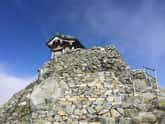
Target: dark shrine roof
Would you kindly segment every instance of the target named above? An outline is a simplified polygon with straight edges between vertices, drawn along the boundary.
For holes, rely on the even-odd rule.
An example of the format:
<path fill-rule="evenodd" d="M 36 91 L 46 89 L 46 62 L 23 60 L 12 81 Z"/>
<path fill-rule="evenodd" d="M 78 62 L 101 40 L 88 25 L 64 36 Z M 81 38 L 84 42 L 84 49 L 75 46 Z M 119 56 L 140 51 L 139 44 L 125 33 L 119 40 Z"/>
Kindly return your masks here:
<path fill-rule="evenodd" d="M 56 37 L 57 37 L 64 40 L 72 40 L 76 42 L 77 45 L 78 43 L 79 47 L 84 48 L 85 48 L 83 44 L 81 44 L 81 42 L 76 38 L 72 36 L 68 35 L 56 34 L 56 35 L 49 39 L 47 43 L 47 44 L 51 41 Z"/>

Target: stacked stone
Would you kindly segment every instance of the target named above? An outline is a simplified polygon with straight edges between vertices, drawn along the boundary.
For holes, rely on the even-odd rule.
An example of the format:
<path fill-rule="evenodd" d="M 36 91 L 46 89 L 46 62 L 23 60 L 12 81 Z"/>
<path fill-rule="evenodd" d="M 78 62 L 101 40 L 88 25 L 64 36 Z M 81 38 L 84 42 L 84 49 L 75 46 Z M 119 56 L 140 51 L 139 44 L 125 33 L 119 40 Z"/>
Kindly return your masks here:
<path fill-rule="evenodd" d="M 111 46 L 106 48 L 95 48 L 87 50 L 77 49 L 70 51 L 62 56 L 60 56 L 55 60 L 50 61 L 49 63 L 45 64 L 44 68 L 40 69 L 39 79 L 44 80 L 51 76 L 55 77 L 59 77 L 57 81 L 61 87 L 65 87 L 64 97 L 57 99 L 55 104 L 52 103 L 51 107 L 50 107 L 55 115 L 54 117 L 57 122 L 62 123 L 64 121 L 66 123 L 74 120 L 78 122 L 80 121 L 91 121 L 96 119 L 103 115 L 110 117 L 116 115 L 114 116 L 118 116 L 121 114 L 112 108 L 114 105 L 121 104 L 121 101 L 127 98 L 131 93 L 132 95 L 131 89 L 132 91 L 131 83 L 129 79 L 130 74 L 126 64 L 124 63 L 119 54 L 115 48 Z M 63 119 L 64 112 L 69 119 L 70 120 Z M 62 116 L 59 117 L 59 114 L 62 114 Z M 38 119 L 38 116 L 33 117 Z M 123 85 L 127 83 L 129 85 Z M 67 109 L 71 107 L 73 109 Z M 47 116 L 49 113 L 47 110 Z M 84 113 L 84 116 L 80 115 Z M 43 114 L 43 120 L 45 117 Z M 37 114 L 40 116 L 42 114 Z M 63 104 L 65 104 L 66 108 Z M 49 104 L 50 106 L 50 101 Z"/>
<path fill-rule="evenodd" d="M 1 108 L 3 110 L 0 110 L 0 123 L 5 124 L 5 123 L 10 124 L 10 123 L 13 124 L 17 124 L 23 121 L 23 122 L 25 121 L 30 123 L 31 111 L 30 99 L 30 95 L 32 91 L 32 89 L 27 87 L 27 89 L 21 91 L 15 94 L 7 103 L 3 105 L 3 109 Z"/>
<path fill-rule="evenodd" d="M 0 110 L 0 123 L 5 124 L 116 124 L 128 124 L 137 123 L 135 124 L 150 123 L 154 124 L 164 122 L 162 118 L 165 114 L 163 110 L 162 111 L 165 96 L 161 95 L 161 100 L 157 99 L 156 94 L 147 90 L 142 93 L 142 87 L 138 84 L 144 84 L 147 88 L 152 80 L 146 80 L 146 76 L 145 73 L 139 72 L 132 72 L 124 62 L 115 47 L 111 46 L 103 48 L 83 49 L 75 49 L 68 52 L 45 64 L 43 68 L 39 69 L 39 74 L 37 80 L 11 98 Z M 133 82 L 137 85 L 136 92 L 139 93 L 134 96 L 133 89 Z M 148 97 L 149 94 L 152 97 Z"/>
<path fill-rule="evenodd" d="M 157 83 L 155 78 L 150 75 L 144 72 L 146 71 L 143 70 L 134 70 L 136 71 L 131 71 L 132 79 L 133 83 L 134 81 L 136 92 L 142 93 L 149 92 L 154 92 L 156 95 L 157 90 L 160 90 L 157 88 L 157 84 L 155 83 Z M 145 87 L 147 88 L 144 88 Z"/>
<path fill-rule="evenodd" d="M 70 51 L 69 51 L 65 54 L 61 56 L 58 56 L 57 59 L 52 60 L 49 62 L 45 64 L 44 68 L 40 69 L 40 77 L 45 77 L 44 80 L 47 76 L 48 77 L 51 75 L 56 75 L 61 76 L 64 74 L 69 73 L 69 76 L 73 75 L 73 77 L 75 73 L 86 73 L 91 72 L 89 73 L 104 71 L 113 71 L 115 75 L 115 76 L 119 77 L 119 80 L 123 83 L 131 83 L 129 79 L 130 75 L 130 71 L 127 69 L 128 67 L 122 59 L 115 47 L 111 46 L 103 48 L 84 49 L 77 49 Z"/>
<path fill-rule="evenodd" d="M 114 74 L 109 72 L 99 72 L 95 73 L 92 73 L 78 74 L 73 77 L 75 78 L 60 77 L 60 81 L 59 82 L 65 90 L 64 94 L 55 101 L 49 101 L 49 106 L 46 107 L 52 109 L 47 109 L 47 113 L 54 113 L 54 118 L 55 122 L 62 123 L 70 123 L 74 121 L 78 122 L 82 121 L 85 122 L 96 121 L 97 119 L 101 119 L 101 117 L 108 117 L 110 118 L 120 116 L 122 115 L 112 107 L 117 105 L 121 105 L 121 103 L 128 95 L 125 91 L 126 86 L 121 83 L 115 76 L 114 78 Z M 49 117 L 43 116 L 41 116 L 44 117 L 41 119 L 45 119 Z M 37 116 L 35 116 L 36 119 L 40 118 Z M 39 116 L 41 115 L 40 113 Z"/>
<path fill-rule="evenodd" d="M 38 80 L 36 80 L 34 81 L 24 89 L 13 95 L 11 99 L 9 99 L 7 103 L 4 104 L 0 109 L 0 124 L 17 124 L 22 123 L 20 124 L 28 123 L 26 124 L 31 123 L 32 112 L 31 105 L 30 96 L 33 90 L 34 86 L 40 83 L 40 81 Z"/>

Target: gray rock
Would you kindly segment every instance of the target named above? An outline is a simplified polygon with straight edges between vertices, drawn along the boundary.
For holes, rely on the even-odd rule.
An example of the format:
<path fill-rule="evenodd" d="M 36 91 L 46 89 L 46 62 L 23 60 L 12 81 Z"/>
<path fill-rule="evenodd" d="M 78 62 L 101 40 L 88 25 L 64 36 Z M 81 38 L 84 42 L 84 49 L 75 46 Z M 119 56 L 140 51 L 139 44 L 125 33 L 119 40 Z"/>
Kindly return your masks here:
<path fill-rule="evenodd" d="M 164 115 L 164 102 L 160 102 L 165 99 L 164 90 L 160 89 L 158 94 L 157 89 L 154 89 L 155 81 L 152 77 L 146 74 L 142 71 L 134 71 L 130 70 L 121 57 L 118 51 L 112 46 L 103 48 L 83 49 L 77 49 L 66 52 L 65 54 L 49 61 L 40 70 L 37 79 L 34 81 L 24 89 L 14 95 L 8 102 L 1 106 L 0 111 L 0 124 L 44 124 L 48 123 L 61 124 L 107 124 L 140 124 L 141 122 L 146 123 L 158 123 L 162 124 L 165 122 Z M 135 89 L 136 93 L 133 94 L 133 81 L 135 84 Z M 149 86 L 152 82 L 153 87 Z M 153 97 L 158 99 L 154 101 Z"/>
<path fill-rule="evenodd" d="M 92 114 L 96 113 L 96 110 L 94 108 L 90 107 L 88 107 L 87 110 L 90 114 Z"/>

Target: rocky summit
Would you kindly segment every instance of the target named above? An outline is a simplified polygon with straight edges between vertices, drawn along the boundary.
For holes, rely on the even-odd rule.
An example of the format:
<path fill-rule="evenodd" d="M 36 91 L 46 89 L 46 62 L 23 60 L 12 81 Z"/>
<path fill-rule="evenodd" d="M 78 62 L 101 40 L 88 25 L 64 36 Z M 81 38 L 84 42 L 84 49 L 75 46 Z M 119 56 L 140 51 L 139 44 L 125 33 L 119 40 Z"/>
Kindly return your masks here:
<path fill-rule="evenodd" d="M 35 81 L 34 81 L 24 89 L 17 93 L 6 103 L 0 108 L 0 124 L 165 124 L 165 90 L 157 86 L 157 82 L 155 78 L 147 73 L 143 70 L 131 70 L 123 60 L 120 54 L 114 46 L 108 46 L 106 47 L 98 47 L 90 49 L 85 49 L 79 48 L 70 50 L 59 56 L 45 63 L 43 67 L 38 70 L 38 76 Z"/>

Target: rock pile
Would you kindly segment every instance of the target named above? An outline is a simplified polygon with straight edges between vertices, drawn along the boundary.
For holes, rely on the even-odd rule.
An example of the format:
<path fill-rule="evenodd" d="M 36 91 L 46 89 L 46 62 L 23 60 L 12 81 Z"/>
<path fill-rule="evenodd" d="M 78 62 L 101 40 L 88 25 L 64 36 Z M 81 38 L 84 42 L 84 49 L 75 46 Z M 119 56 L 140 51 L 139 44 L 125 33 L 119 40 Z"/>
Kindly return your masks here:
<path fill-rule="evenodd" d="M 112 46 L 109 46 L 104 48 L 82 49 L 74 49 L 46 63 L 43 68 L 39 69 L 39 73 L 37 79 L 23 90 L 14 95 L 9 101 L 0 108 L 0 123 L 5 124 L 144 124 L 142 123 L 149 124 L 164 124 L 165 120 L 165 91 L 162 89 L 156 89 L 156 83 L 154 78 L 142 71 L 134 71 L 130 70 L 121 57 L 116 48 Z"/>

